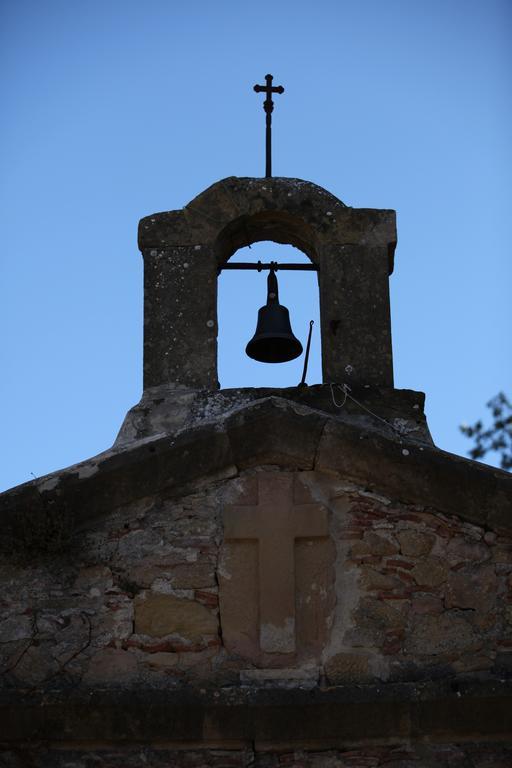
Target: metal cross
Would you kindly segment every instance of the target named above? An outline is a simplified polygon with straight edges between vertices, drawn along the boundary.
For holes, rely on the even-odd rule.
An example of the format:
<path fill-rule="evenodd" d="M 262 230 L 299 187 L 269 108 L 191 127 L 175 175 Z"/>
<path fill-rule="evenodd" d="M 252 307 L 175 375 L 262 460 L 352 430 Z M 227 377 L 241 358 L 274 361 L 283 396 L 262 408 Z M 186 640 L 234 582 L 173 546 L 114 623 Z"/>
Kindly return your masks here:
<path fill-rule="evenodd" d="M 266 171 L 265 175 L 268 179 L 272 175 L 271 166 L 271 117 L 274 105 L 272 98 L 273 93 L 284 94 L 284 87 L 280 86 L 276 87 L 272 86 L 273 77 L 270 73 L 265 76 L 266 86 L 258 85 L 253 86 L 256 93 L 263 92 L 267 95 L 263 105 L 266 115 Z"/>

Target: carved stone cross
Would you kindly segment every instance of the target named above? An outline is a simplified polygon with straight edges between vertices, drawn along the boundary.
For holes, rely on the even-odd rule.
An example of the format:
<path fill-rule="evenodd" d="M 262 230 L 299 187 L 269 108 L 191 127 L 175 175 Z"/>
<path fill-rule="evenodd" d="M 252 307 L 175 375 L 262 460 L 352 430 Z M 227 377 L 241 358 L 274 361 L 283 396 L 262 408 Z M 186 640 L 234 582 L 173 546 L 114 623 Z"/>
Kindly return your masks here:
<path fill-rule="evenodd" d="M 295 540 L 301 538 L 328 537 L 328 523 L 327 510 L 319 503 L 293 503 L 293 476 L 286 474 L 260 474 L 258 478 L 258 505 L 229 506 L 224 509 L 224 532 L 226 540 L 258 540 L 259 639 L 261 651 L 272 653 L 291 653 L 295 651 L 295 606 L 296 596 L 295 573 Z"/>

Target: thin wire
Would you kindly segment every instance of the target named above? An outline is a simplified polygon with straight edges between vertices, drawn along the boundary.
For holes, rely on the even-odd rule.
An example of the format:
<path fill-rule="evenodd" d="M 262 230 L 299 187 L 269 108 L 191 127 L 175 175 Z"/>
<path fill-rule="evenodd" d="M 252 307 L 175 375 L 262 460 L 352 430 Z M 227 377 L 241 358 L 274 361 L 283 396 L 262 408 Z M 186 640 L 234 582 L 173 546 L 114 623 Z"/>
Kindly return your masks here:
<path fill-rule="evenodd" d="M 361 408 L 369 414 L 383 423 L 392 430 L 397 437 L 399 442 L 402 443 L 401 434 L 399 430 L 391 423 L 372 411 L 350 394 L 350 388 L 346 383 L 340 384 L 330 382 L 330 385 L 332 401 L 334 406 L 341 409 L 345 404 L 348 397 Z M 344 398 L 341 404 L 337 403 L 334 394 L 334 387 L 341 389 L 344 394 Z"/>
<path fill-rule="evenodd" d="M 335 384 L 331 382 L 330 385 L 332 401 L 336 408 L 343 408 L 346 402 L 348 394 L 346 387 L 348 385 L 343 385 Z M 334 388 L 335 386 L 342 390 L 344 394 L 344 399 L 342 403 L 337 403 L 334 394 Z"/>

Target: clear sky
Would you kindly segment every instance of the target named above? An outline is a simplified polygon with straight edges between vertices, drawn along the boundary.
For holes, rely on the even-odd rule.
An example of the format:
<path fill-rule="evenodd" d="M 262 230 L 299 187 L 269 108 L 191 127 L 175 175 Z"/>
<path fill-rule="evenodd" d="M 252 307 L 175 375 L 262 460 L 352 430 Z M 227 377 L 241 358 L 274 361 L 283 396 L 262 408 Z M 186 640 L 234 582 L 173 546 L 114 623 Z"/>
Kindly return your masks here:
<path fill-rule="evenodd" d="M 1 279 L 2 453 L 0 488 L 7 488 L 97 454 L 112 444 L 127 410 L 140 399 L 142 379 L 142 260 L 135 243 L 138 219 L 154 212 L 180 208 L 213 182 L 228 176 L 264 175 L 264 117 L 261 98 L 251 88 L 270 71 L 287 90 L 276 98 L 274 117 L 274 175 L 307 179 L 319 184 L 353 207 L 396 208 L 399 240 L 391 286 L 395 386 L 425 391 L 431 432 L 438 447 L 463 455 L 469 446 L 457 425 L 488 415 L 484 404 L 501 389 L 511 393 L 511 304 L 510 215 L 512 199 L 511 148 L 512 6 L 509 0 L 261 0 L 251 3 L 240 0 L 86 0 L 4 0 L 1 5 L 0 74 L 2 90 L 0 215 L 2 219 Z M 300 381 L 301 362 L 278 367 L 245 362 L 244 349 L 266 294 L 262 275 L 233 273 L 220 277 L 221 386 L 292 385 Z M 301 273 L 294 282 L 281 272 L 281 301 L 290 308 L 295 333 L 303 340 L 318 297 L 313 276 Z M 280 258 L 287 248 L 262 244 L 251 248 L 250 258 Z M 317 335 L 308 382 L 320 382 Z"/>

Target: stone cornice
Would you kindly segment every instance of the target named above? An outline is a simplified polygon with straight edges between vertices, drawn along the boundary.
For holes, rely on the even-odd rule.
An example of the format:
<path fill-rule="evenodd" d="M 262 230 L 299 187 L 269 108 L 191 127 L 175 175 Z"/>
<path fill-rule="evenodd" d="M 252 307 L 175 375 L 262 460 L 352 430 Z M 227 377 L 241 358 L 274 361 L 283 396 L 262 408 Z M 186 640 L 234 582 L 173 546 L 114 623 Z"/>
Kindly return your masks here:
<path fill-rule="evenodd" d="M 147 690 L 97 690 L 0 693 L 0 741 L 7 747 L 14 742 L 50 742 L 54 745 L 81 744 L 82 750 L 89 743 L 163 743 L 205 747 L 223 744 L 233 749 L 239 744 L 254 743 L 256 748 L 329 748 L 361 743 L 387 743 L 391 740 L 467 741 L 475 739 L 498 739 L 510 736 L 512 730 L 511 681 L 476 680 L 338 687 L 325 690 L 244 688 Z"/>
<path fill-rule="evenodd" d="M 107 451 L 87 461 L 0 494 L 0 517 L 5 530 L 16 523 L 17 516 L 29 513 L 32 518 L 52 507 L 64 516 L 72 515 L 74 527 L 85 527 L 94 519 L 134 500 L 155 494 L 178 495 L 208 483 L 231 477 L 250 467 L 273 465 L 288 470 L 314 470 L 339 474 L 345 480 L 403 503 L 417 504 L 486 527 L 510 530 L 512 526 L 512 474 L 416 442 L 386 436 L 381 430 L 359 427 L 323 412 L 276 396 L 271 396 L 244 405 L 225 414 L 172 435 L 159 435 Z"/>

